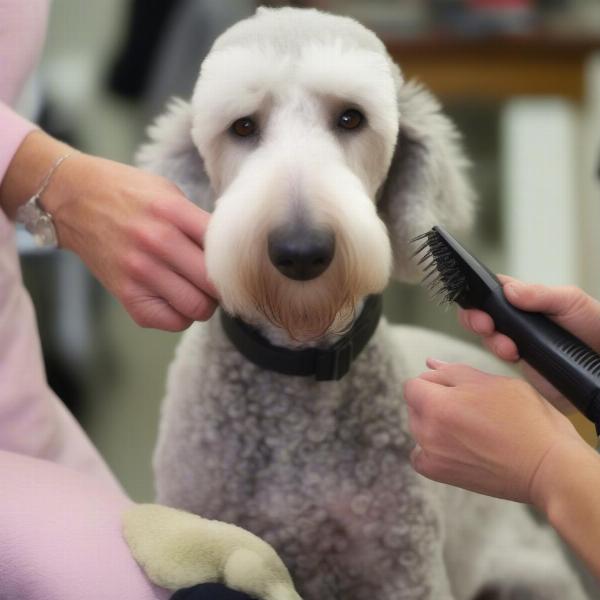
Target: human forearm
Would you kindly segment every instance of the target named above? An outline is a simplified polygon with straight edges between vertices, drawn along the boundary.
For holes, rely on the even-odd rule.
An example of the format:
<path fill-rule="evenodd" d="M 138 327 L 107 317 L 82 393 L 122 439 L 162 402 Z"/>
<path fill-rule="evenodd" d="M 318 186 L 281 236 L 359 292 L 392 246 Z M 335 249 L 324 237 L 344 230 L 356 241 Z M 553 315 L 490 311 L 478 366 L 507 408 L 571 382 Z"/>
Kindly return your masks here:
<path fill-rule="evenodd" d="M 23 140 L 10 162 L 0 185 L 0 206 L 10 219 L 14 219 L 17 208 L 24 203 L 38 190 L 41 183 L 57 159 L 68 151 L 70 147 L 39 130 L 32 130 Z M 58 176 L 55 181 L 50 182 L 55 189 L 59 184 Z M 54 189 L 52 195 L 61 191 Z"/>
<path fill-rule="evenodd" d="M 585 562 L 594 575 L 600 580 L 600 509 L 596 492 L 600 487 L 600 455 L 586 444 L 574 441 L 555 445 L 544 460 L 536 477 L 536 492 L 534 496 L 536 506 L 544 512 L 552 525 L 566 541 Z"/>

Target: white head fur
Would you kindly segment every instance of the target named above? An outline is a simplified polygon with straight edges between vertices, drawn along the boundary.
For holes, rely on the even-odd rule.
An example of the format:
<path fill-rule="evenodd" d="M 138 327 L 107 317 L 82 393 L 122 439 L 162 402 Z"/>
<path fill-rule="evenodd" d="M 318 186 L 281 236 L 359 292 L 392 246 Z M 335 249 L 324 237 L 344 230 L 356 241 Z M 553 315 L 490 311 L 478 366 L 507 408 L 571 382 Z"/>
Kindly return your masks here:
<path fill-rule="evenodd" d="M 143 148 L 138 158 L 143 165 L 173 178 L 192 198 L 214 210 L 205 241 L 208 274 L 220 293 L 224 309 L 264 329 L 274 325 L 291 341 L 306 343 L 348 327 L 363 296 L 383 291 L 392 270 L 393 257 L 397 275 L 406 275 L 405 238 L 430 226 L 445 212 L 450 221 L 470 221 L 470 193 L 462 172 L 464 164 L 452 125 L 439 113 L 436 102 L 422 89 L 404 82 L 379 39 L 354 20 L 312 10 L 259 9 L 256 15 L 233 26 L 217 39 L 202 68 L 190 105 L 179 103 L 150 132 L 155 142 Z M 301 237 L 320 231 L 334 237 L 334 251 L 326 269 L 314 277 L 296 279 L 277 266 L 270 251 L 274 232 L 284 229 Z M 348 110 L 358 111 L 364 119 L 355 129 L 344 129 L 339 118 Z M 231 126 L 244 118 L 252 119 L 253 133 L 241 138 Z M 396 207 L 415 193 L 433 195 L 410 206 Z M 198 173 L 184 160 L 191 141 Z M 407 120 L 403 129 L 404 105 L 418 116 L 414 124 Z M 404 163 L 414 174 L 396 173 L 392 163 Z M 417 162 L 410 164 L 410 155 L 422 156 L 427 172 Z M 462 194 L 452 207 L 444 199 Z M 441 153 L 427 154 L 437 143 Z M 185 130 L 186 143 L 179 139 Z"/>

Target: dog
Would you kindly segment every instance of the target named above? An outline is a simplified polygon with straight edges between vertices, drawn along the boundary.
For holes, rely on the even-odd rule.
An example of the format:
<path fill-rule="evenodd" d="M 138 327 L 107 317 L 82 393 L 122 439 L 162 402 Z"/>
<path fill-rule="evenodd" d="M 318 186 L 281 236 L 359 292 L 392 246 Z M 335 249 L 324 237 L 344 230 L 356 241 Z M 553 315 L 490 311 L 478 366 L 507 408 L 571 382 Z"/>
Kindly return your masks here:
<path fill-rule="evenodd" d="M 409 461 L 412 442 L 401 392 L 403 380 L 421 373 L 427 354 L 497 372 L 503 368 L 477 348 L 422 329 L 390 325 L 380 316 L 380 294 L 391 277 L 409 281 L 419 274 L 410 259 L 409 239 L 438 223 L 458 232 L 472 224 L 474 203 L 459 135 L 431 94 L 418 84 L 406 82 L 377 36 L 354 20 L 313 10 L 264 8 L 219 36 L 204 63 L 190 102 L 177 101 L 156 122 L 137 160 L 143 167 L 172 179 L 195 203 L 213 212 L 205 238 L 206 269 L 220 296 L 222 311 L 206 324 L 196 324 L 184 335 L 170 369 L 155 458 L 158 502 L 243 526 L 271 543 L 283 557 L 304 600 L 456 600 L 502 598 L 581 600 L 586 597 L 554 534 L 523 507 L 430 482 L 412 471 Z"/>

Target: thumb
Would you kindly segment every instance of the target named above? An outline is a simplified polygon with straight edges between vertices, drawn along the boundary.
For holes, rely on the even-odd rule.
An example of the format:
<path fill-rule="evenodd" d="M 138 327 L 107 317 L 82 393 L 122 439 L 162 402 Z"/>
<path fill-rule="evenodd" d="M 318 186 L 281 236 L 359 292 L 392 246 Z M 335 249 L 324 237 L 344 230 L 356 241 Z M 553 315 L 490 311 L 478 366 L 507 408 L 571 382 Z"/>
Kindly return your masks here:
<path fill-rule="evenodd" d="M 600 340 L 600 303 L 575 286 L 560 286 L 552 287 L 536 284 L 528 284 L 512 279 L 503 279 L 503 290 L 509 302 L 518 308 L 528 311 L 541 312 L 596 349 Z"/>
<path fill-rule="evenodd" d="M 508 300 L 517 307 L 526 310 L 546 313 L 548 316 L 561 317 L 567 316 L 579 310 L 586 304 L 589 297 L 581 290 L 574 286 L 552 287 L 539 284 L 528 284 L 515 279 L 510 279 L 503 282 L 503 290 Z"/>

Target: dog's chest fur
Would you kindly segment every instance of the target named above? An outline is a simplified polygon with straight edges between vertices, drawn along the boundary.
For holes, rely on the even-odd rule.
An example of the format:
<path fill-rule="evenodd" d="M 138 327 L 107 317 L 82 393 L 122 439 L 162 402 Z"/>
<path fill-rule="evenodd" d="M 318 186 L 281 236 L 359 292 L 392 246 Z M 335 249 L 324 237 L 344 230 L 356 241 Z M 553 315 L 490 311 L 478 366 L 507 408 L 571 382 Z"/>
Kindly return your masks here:
<path fill-rule="evenodd" d="M 317 382 L 309 378 L 288 377 L 261 370 L 242 357 L 225 338 L 217 319 L 192 331 L 184 340 L 172 369 L 156 464 L 159 501 L 243 526 L 269 541 L 279 551 L 307 600 L 320 597 L 369 598 L 426 598 L 430 593 L 424 582 L 432 580 L 429 557 L 439 545 L 438 516 L 419 477 L 410 468 L 408 456 L 413 444 L 407 431 L 398 368 L 383 349 L 387 325 L 385 321 L 342 382 Z"/>

